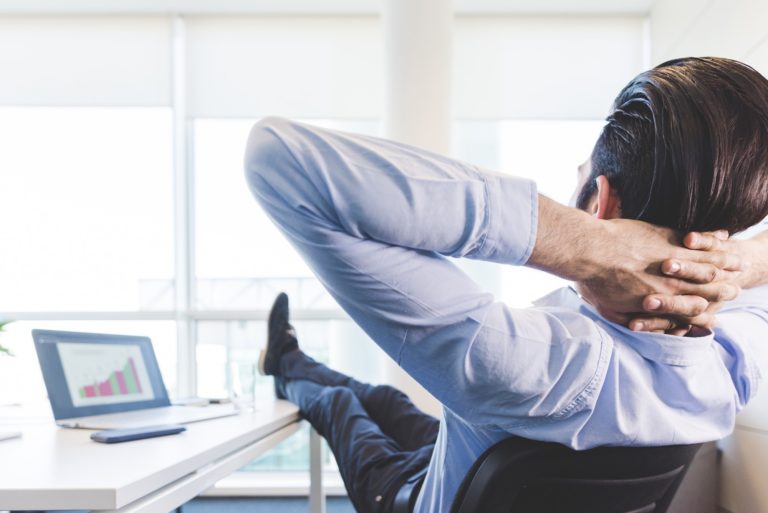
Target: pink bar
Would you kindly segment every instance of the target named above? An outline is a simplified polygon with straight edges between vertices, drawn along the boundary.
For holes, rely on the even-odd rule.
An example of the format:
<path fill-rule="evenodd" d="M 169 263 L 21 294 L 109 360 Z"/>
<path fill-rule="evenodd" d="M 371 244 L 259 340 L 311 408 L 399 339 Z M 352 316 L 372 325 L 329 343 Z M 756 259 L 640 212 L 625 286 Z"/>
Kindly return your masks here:
<path fill-rule="evenodd" d="M 129 361 L 135 382 L 139 393 L 142 393 L 142 388 L 141 383 L 137 374 L 133 358 L 129 356 Z"/>
<path fill-rule="evenodd" d="M 85 386 L 84 388 L 86 398 L 87 397 L 94 397 L 97 395 L 94 386 Z"/>
<path fill-rule="evenodd" d="M 103 382 L 99 383 L 99 395 L 102 396 L 109 396 L 113 395 L 111 384 L 108 380 Z"/>
<path fill-rule="evenodd" d="M 116 371 L 116 378 L 120 389 L 120 393 L 123 394 L 127 394 L 128 392 L 123 372 L 121 371 Z"/>

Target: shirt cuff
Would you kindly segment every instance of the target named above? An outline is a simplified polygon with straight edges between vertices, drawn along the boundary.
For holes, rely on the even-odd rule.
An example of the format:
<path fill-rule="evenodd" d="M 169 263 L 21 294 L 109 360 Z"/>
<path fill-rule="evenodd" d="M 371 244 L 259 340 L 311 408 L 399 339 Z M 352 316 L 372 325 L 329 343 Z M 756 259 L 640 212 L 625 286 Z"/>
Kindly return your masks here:
<path fill-rule="evenodd" d="M 483 170 L 481 174 L 485 180 L 488 202 L 488 221 L 485 239 L 476 257 L 478 259 L 513 265 L 524 265 L 528 260 L 533 250 L 536 241 L 538 214 L 538 193 L 535 181 Z"/>

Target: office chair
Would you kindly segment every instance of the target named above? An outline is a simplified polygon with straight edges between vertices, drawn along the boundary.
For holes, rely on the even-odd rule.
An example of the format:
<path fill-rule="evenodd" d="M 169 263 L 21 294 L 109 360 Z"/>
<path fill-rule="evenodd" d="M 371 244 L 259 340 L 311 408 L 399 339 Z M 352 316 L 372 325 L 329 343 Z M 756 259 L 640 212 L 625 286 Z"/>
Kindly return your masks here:
<path fill-rule="evenodd" d="M 450 513 L 662 513 L 666 512 L 693 458 L 701 445 L 654 447 L 602 447 L 584 451 L 576 451 L 558 444 L 532 441 L 512 436 L 489 448 L 472 466 L 459 489 Z"/>

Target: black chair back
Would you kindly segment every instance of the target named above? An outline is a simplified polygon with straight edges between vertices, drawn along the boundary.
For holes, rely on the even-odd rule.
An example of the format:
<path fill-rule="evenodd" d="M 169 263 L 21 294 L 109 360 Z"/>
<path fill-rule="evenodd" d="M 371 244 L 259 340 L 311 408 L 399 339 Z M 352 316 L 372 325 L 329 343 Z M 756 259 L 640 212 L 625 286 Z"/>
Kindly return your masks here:
<path fill-rule="evenodd" d="M 675 493 L 700 445 L 653 447 L 602 447 L 584 451 L 577 451 L 558 444 L 532 441 L 516 437 L 503 440 L 487 450 L 473 465 L 459 489 L 450 513 L 665 513 Z"/>

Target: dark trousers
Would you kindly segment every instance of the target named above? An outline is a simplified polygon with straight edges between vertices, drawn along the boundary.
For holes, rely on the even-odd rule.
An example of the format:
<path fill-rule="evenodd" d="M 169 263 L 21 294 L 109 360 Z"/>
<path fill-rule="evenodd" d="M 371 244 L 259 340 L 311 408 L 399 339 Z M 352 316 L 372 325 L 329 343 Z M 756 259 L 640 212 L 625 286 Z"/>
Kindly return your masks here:
<path fill-rule="evenodd" d="M 417 409 L 406 395 L 391 386 L 374 386 L 362 383 L 318 363 L 300 351 L 292 351 L 281 357 L 281 377 L 276 378 L 277 391 L 300 408 L 302 414 L 327 441 L 335 457 L 351 501 L 359 513 L 385 513 L 390 511 L 396 493 L 409 477 L 425 470 L 431 457 L 439 428 L 439 421 Z"/>

